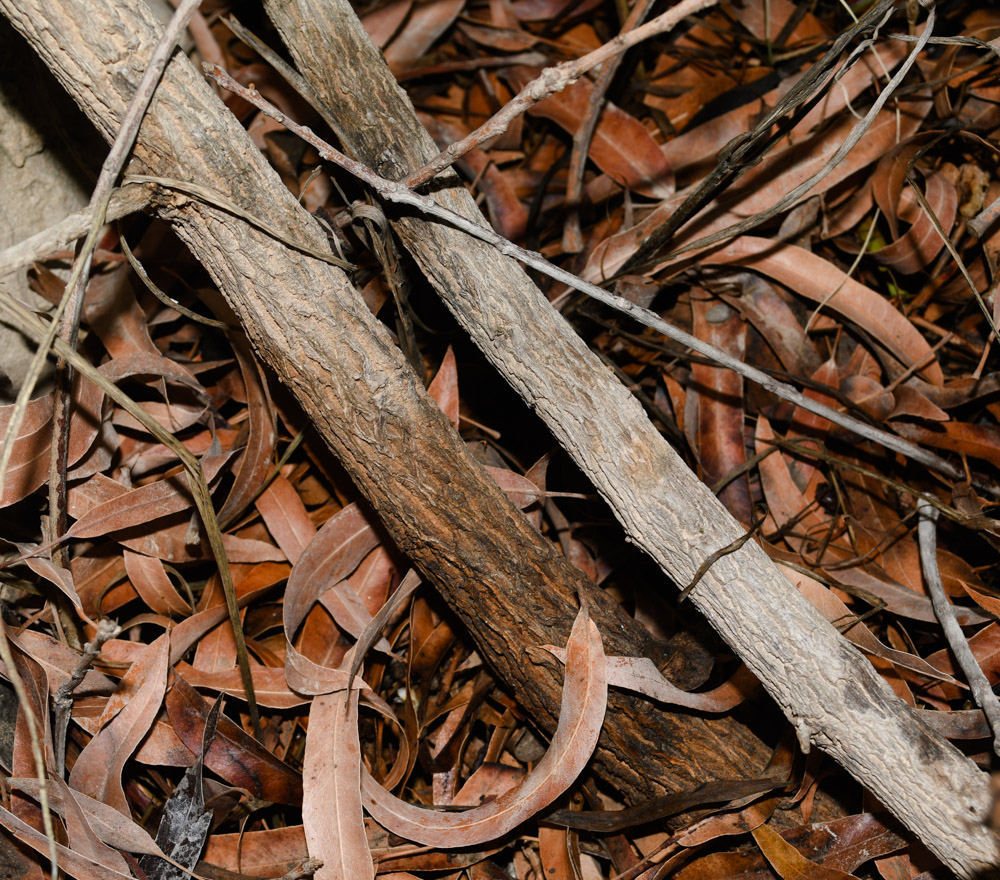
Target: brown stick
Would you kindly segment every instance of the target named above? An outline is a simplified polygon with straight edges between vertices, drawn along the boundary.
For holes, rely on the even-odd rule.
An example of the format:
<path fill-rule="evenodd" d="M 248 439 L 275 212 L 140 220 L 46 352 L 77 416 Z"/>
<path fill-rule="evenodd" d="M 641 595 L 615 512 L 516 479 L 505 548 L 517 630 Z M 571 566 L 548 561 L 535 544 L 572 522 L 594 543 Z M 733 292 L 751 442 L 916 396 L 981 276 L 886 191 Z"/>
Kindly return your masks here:
<path fill-rule="evenodd" d="M 703 561 L 744 531 L 654 429 L 631 395 L 596 358 L 513 261 L 443 224 L 403 217 L 393 226 L 456 318 L 495 367 L 535 409 L 609 503 L 632 540 L 645 549 L 678 584 L 688 584 Z M 870 789 L 955 872 L 970 877 L 997 861 L 996 838 L 981 824 L 989 808 L 988 780 L 968 759 L 918 721 L 869 665 L 776 570 L 759 546 L 752 541 L 716 562 L 691 594 L 693 602 L 761 680 L 795 726 L 804 749 L 813 743 L 831 754 Z M 337 119 L 348 121 L 345 147 L 382 176 L 400 181 L 437 152 L 346 0 L 265 0 L 266 6 L 303 74 Z M 441 180 L 434 199 L 452 210 L 483 222 L 470 196 L 453 178 Z"/>
<path fill-rule="evenodd" d="M 469 626 L 485 656 L 541 726 L 553 728 L 558 710 L 561 674 L 525 662 L 525 647 L 565 639 L 571 625 L 577 591 L 586 592 L 610 653 L 637 653 L 643 650 L 644 632 L 544 541 L 471 458 L 389 337 L 339 269 L 287 247 L 235 215 L 179 194 L 166 200 L 160 210 L 215 278 L 261 354 L 296 395 L 310 418 L 380 515 L 396 542 L 424 571 Z M 169 66 L 141 130 L 130 172 L 185 179 L 214 189 L 255 217 L 265 218 L 291 240 L 326 250 L 323 231 L 296 203 L 240 127 L 185 58 L 177 56 Z M 103 133 L 110 137 L 154 38 L 155 26 L 141 3 L 94 4 L 81 0 L 0 0 L 0 9 L 24 33 Z M 683 788 L 697 782 L 755 772 L 766 757 L 761 743 L 737 722 L 652 713 L 646 701 L 614 695 L 595 769 L 634 800 Z"/>

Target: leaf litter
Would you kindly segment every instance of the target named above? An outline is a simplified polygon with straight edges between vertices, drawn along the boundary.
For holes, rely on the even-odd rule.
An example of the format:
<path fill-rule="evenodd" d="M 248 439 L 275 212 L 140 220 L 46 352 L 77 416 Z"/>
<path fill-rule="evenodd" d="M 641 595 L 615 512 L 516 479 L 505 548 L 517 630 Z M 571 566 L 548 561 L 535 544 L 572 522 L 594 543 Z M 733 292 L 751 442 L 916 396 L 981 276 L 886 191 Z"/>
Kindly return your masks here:
<path fill-rule="evenodd" d="M 32 400 L 17 435 L 3 492 L 3 616 L 38 707 L 76 672 L 64 778 L 55 777 L 48 728 L 32 731 L 18 709 L 0 823 L 25 865 L 48 858 L 30 737 L 43 736 L 60 868 L 76 878 L 150 875 L 159 846 L 201 877 L 447 876 L 540 878 L 917 876 L 934 862 L 871 801 L 863 801 L 843 771 L 794 759 L 788 724 L 747 674 L 631 552 L 599 498 L 526 410 L 506 395 L 410 266 L 407 304 L 386 295 L 380 266 L 352 225 L 334 224 L 371 308 L 433 367 L 420 377 L 491 477 L 565 555 L 640 619 L 669 652 L 694 630 L 700 649 L 669 664 L 646 657 L 606 657 L 583 609 L 567 646 L 526 645 L 526 661 L 556 663 L 565 680 L 560 725 L 547 745 L 430 587 L 422 582 L 239 333 L 195 318 L 231 318 L 206 276 L 163 227 L 135 217 L 103 235 L 83 312 L 87 357 L 201 461 L 223 529 L 262 727 L 256 740 L 222 588 L 178 456 L 88 380 L 74 383 L 67 455 L 67 525 L 55 547 L 42 527 L 53 417 L 48 395 Z M 756 537 L 798 588 L 863 651 L 900 697 L 987 767 L 991 734 L 945 642 L 925 590 L 915 534 L 918 498 L 940 511 L 937 558 L 944 588 L 989 683 L 1000 681 L 995 505 L 1000 448 L 995 341 L 985 315 L 996 309 L 998 238 L 988 210 L 998 201 L 996 57 L 976 44 L 931 42 L 850 153 L 826 166 L 907 55 L 921 29 L 899 13 L 784 123 L 759 128 L 765 113 L 789 97 L 851 20 L 843 7 L 772 0 L 767 6 L 721 2 L 632 50 L 599 102 L 586 76 L 459 160 L 457 168 L 497 230 L 845 414 L 944 454 L 967 478 L 941 477 L 786 401 L 545 278 L 538 282 L 740 522 L 763 502 L 768 512 Z M 443 0 L 362 4 L 357 11 L 441 147 L 475 130 L 540 70 L 600 46 L 620 31 L 628 6 L 588 0 Z M 652 711 L 754 714 L 776 730 L 771 767 L 736 780 L 706 780 L 659 803 L 627 804 L 588 771 L 609 686 L 646 694 Z M 348 207 L 338 193 L 357 188 L 246 105 L 230 101 L 294 194 L 328 222 Z M 200 50 L 291 112 L 302 100 L 214 14 L 196 40 Z M 648 244 L 749 130 L 768 140 L 768 150 L 729 174 L 696 213 L 651 251 Z M 997 12 L 961 3 L 947 10 L 947 33 L 996 40 Z M 786 193 L 822 172 L 808 193 L 772 218 L 692 255 L 684 247 L 770 210 Z M 53 254 L 30 268 L 32 288 L 53 303 L 62 296 L 66 254 Z M 566 201 L 574 133 L 593 124 L 579 201 Z M 90 667 L 77 669 L 83 645 L 107 616 L 123 627 Z M 167 301 L 154 295 L 123 259 L 123 234 Z M 570 213 L 583 232 L 582 247 L 563 248 Z"/>

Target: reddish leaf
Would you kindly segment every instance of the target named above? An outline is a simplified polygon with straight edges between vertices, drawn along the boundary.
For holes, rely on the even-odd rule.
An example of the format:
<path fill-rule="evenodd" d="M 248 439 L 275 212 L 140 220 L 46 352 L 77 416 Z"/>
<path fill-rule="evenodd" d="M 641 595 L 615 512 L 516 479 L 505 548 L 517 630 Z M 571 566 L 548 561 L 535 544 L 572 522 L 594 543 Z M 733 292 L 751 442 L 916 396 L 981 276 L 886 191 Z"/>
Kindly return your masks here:
<path fill-rule="evenodd" d="M 67 531 L 67 537 L 89 538 L 140 526 L 192 507 L 193 501 L 186 474 L 179 474 L 174 477 L 158 481 L 130 490 L 123 488 L 118 497 L 113 498 L 83 512 L 77 502 L 69 508 L 70 515 L 77 517 L 77 522 Z M 206 480 L 212 480 L 229 459 L 230 453 L 206 456 L 202 464 Z"/>
<path fill-rule="evenodd" d="M 276 417 L 266 382 L 245 338 L 237 334 L 233 339 L 233 347 L 241 372 L 249 415 L 249 429 L 246 448 L 239 460 L 233 485 L 225 502 L 218 513 L 219 520 L 224 523 L 250 503 L 262 484 L 271 467 L 271 460 L 277 437 Z"/>
<path fill-rule="evenodd" d="M 384 57 L 393 73 L 398 74 L 412 67 L 419 58 L 424 55 L 451 24 L 464 8 L 466 0 L 431 0 L 431 2 L 413 8 L 406 24 L 384 51 Z"/>
<path fill-rule="evenodd" d="M 292 870 L 300 861 L 308 856 L 304 831 L 301 824 L 264 830 L 210 835 L 203 856 L 203 862 L 231 871 L 254 877 L 277 878 Z"/>
<path fill-rule="evenodd" d="M 257 499 L 255 504 L 271 534 L 289 561 L 294 564 L 317 532 L 302 501 L 292 485 L 283 476 L 278 475 Z"/>
<path fill-rule="evenodd" d="M 819 865 L 805 858 L 795 847 L 783 840 L 779 834 L 763 824 L 752 832 L 757 844 L 779 876 L 785 880 L 849 880 L 853 875 L 836 869 Z"/>
<path fill-rule="evenodd" d="M 938 385 L 943 384 L 943 374 L 926 341 L 913 325 L 884 298 L 848 276 L 826 260 L 801 248 L 751 236 L 744 236 L 700 258 L 705 262 L 717 264 L 736 263 L 774 278 L 804 296 L 842 315 L 873 335 L 875 339 L 908 366 L 924 364 L 919 372 L 929 382 Z"/>
<path fill-rule="evenodd" d="M 166 615 L 186 616 L 191 613 L 191 608 L 181 597 L 171 582 L 161 560 L 141 555 L 128 550 L 123 550 L 123 557 L 129 581 L 149 608 L 155 612 Z"/>
<path fill-rule="evenodd" d="M 216 735 L 204 756 L 204 765 L 233 785 L 249 790 L 256 796 L 271 802 L 298 805 L 302 797 L 302 781 L 298 774 L 268 751 L 226 716 L 220 716 Z M 210 708 L 205 699 L 180 676 L 176 676 L 166 699 L 166 706 L 171 725 L 186 747 L 197 754 L 201 749 L 202 739 Z"/>
<path fill-rule="evenodd" d="M 29 402 L 20 430 L 15 440 L 0 499 L 0 507 L 6 507 L 28 496 L 48 480 L 48 465 L 50 444 L 52 403 L 50 395 Z M 98 431 L 103 393 L 98 387 L 87 381 L 78 380 L 74 387 L 73 400 L 74 416 L 71 420 L 67 462 L 71 465 L 78 461 L 91 446 Z M 14 409 L 13 405 L 0 407 L 0 436 L 4 436 Z"/>
<path fill-rule="evenodd" d="M 665 199 L 674 193 L 673 171 L 658 145 L 639 121 L 610 102 L 606 102 L 591 143 L 589 155 L 596 165 L 616 182 L 650 198 Z M 528 113 L 550 119 L 571 134 L 575 134 L 588 110 L 589 98 L 593 86 L 588 80 L 580 80 L 555 95 L 529 107 Z M 536 73 L 525 68 L 517 83 L 523 87 Z"/>
<path fill-rule="evenodd" d="M 689 391 L 697 396 L 697 449 L 701 470 L 699 477 L 711 487 L 725 478 L 746 462 L 746 442 L 744 436 L 743 379 L 736 371 L 696 362 L 692 367 L 692 386 Z M 741 360 L 745 360 L 746 342 L 745 324 L 737 313 L 726 304 L 710 298 L 701 290 L 693 296 L 694 335 Z M 752 503 L 748 478 L 745 474 L 729 481 L 717 495 L 732 515 L 745 524 L 750 524 Z"/>

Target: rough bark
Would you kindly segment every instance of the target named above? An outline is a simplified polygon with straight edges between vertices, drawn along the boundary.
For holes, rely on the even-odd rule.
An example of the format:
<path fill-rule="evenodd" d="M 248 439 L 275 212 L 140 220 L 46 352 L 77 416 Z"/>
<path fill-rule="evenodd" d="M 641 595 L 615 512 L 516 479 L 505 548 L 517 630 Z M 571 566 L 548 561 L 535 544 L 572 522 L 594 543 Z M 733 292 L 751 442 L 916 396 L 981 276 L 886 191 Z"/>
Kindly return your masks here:
<path fill-rule="evenodd" d="M 291 390 L 380 516 L 397 544 L 426 573 L 470 629 L 485 657 L 541 726 L 552 730 L 558 710 L 561 672 L 526 662 L 524 648 L 567 637 L 578 590 L 589 595 L 609 653 L 635 654 L 645 638 L 642 630 L 540 537 L 476 463 L 342 271 L 289 249 L 239 219 L 178 195 L 160 209 L 211 273 L 261 354 Z M 185 57 L 176 57 L 170 64 L 140 132 L 130 171 L 190 180 L 220 192 L 249 212 L 314 248 L 326 248 L 319 226 L 297 205 L 234 118 L 225 109 Z M 105 136 L 110 140 L 155 42 L 156 29 L 141 3 L 90 3 L 83 0 L 1 0 L 0 8 L 25 36 Z M 766 749 L 748 730 L 730 719 L 711 720 L 652 711 L 649 703 L 614 693 L 594 769 L 634 801 L 709 779 L 736 777 L 757 771 L 766 759 Z"/>
<path fill-rule="evenodd" d="M 743 530 L 652 426 L 633 397 L 596 358 L 512 259 L 439 223 L 403 217 L 394 224 L 399 235 L 462 326 L 498 370 L 542 418 L 608 502 L 633 541 L 646 550 L 677 583 L 688 583 L 704 559 L 739 536 Z M 893 693 L 865 659 L 780 574 L 757 544 L 749 542 L 739 551 L 717 561 L 691 596 L 699 609 L 756 674 L 797 729 L 801 741 L 822 747 L 870 789 L 954 871 L 967 877 L 997 862 L 997 839 L 982 825 L 989 805 L 986 776 L 942 738 L 930 731 Z M 438 152 L 346 0 L 264 0 L 300 70 L 338 121 L 347 149 L 383 175 L 399 180 Z M 433 186 L 435 197 L 449 208 L 483 222 L 470 195 L 458 186 Z"/>

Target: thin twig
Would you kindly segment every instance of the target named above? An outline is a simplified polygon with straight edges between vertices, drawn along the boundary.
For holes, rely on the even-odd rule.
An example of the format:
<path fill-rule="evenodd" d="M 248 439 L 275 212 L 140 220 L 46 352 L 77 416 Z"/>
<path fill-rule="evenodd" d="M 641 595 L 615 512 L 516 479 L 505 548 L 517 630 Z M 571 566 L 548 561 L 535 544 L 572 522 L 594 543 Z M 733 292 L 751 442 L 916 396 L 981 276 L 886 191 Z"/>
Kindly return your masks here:
<path fill-rule="evenodd" d="M 56 767 L 55 772 L 62 777 L 65 767 L 65 744 L 72 706 L 72 694 L 83 681 L 88 671 L 99 654 L 104 643 L 118 635 L 122 631 L 117 623 L 109 619 L 103 619 L 99 623 L 93 640 L 86 643 L 82 654 L 67 680 L 61 684 L 53 698 L 54 719 L 53 732 Z"/>
<path fill-rule="evenodd" d="M 936 547 L 936 523 L 938 511 L 921 499 L 917 503 L 920 519 L 918 527 L 918 538 L 921 562 L 925 580 L 936 617 L 940 623 L 949 647 L 965 676 L 976 702 L 983 711 L 994 734 L 994 752 L 1000 756 L 1000 704 L 972 651 L 955 617 L 954 610 L 945 593 L 938 566 Z"/>
<path fill-rule="evenodd" d="M 297 124 L 251 89 L 244 88 L 219 67 L 205 65 L 206 71 L 223 86 L 253 104 L 317 149 L 322 158 L 335 163 L 370 186 L 386 201 L 408 206 L 441 220 L 496 248 L 507 256 L 520 261 L 661 333 L 718 364 L 733 370 L 777 396 L 854 433 L 956 479 L 965 479 L 964 471 L 939 456 L 901 438 L 863 423 L 806 396 L 793 387 L 776 379 L 663 320 L 659 315 L 582 279 L 550 263 L 538 254 L 515 245 L 488 227 L 481 225 L 443 207 L 428 197 L 413 192 L 403 183 L 386 180 L 361 163 L 344 155 L 317 136 L 308 128 Z M 982 486 L 983 491 L 999 494 L 994 487 Z"/>
<path fill-rule="evenodd" d="M 511 123 L 536 103 L 562 90 L 575 82 L 588 71 L 615 57 L 648 38 L 668 32 L 685 18 L 716 4 L 719 0 L 682 0 L 678 4 L 646 24 L 629 32 L 620 34 L 597 49 L 577 59 L 564 62 L 546 69 L 524 88 L 488 121 L 464 138 L 452 144 L 434 158 L 405 178 L 406 185 L 415 188 L 428 181 L 467 153 L 487 140 L 503 133 Z"/>
<path fill-rule="evenodd" d="M 624 57 L 624 53 L 620 53 L 606 63 L 590 92 L 587 111 L 581 124 L 574 135 L 570 159 L 566 192 L 566 205 L 568 212 L 563 235 L 563 249 L 570 253 L 578 253 L 584 248 L 580 226 L 579 210 L 583 189 L 583 177 L 590 146 L 605 104 L 605 97 Z M 641 26 L 656 0 L 637 0 L 622 27 L 622 36 Z"/>
<path fill-rule="evenodd" d="M 95 207 L 92 205 L 69 215 L 62 220 L 23 241 L 0 252 L 0 277 L 67 247 L 71 243 L 86 235 L 93 222 Z M 147 186 L 126 185 L 114 190 L 105 215 L 105 221 L 110 222 L 143 210 L 150 204 L 152 188 Z"/>
<path fill-rule="evenodd" d="M 153 282 L 139 260 L 135 256 L 122 234 L 118 239 L 122 250 L 131 267 L 147 289 L 163 304 L 191 320 L 214 328 L 226 330 L 233 326 L 228 323 L 199 314 L 172 299 Z"/>
<path fill-rule="evenodd" d="M 203 185 L 178 179 L 138 174 L 130 175 L 125 178 L 125 183 L 146 183 L 173 190 L 199 199 L 239 218 L 292 249 L 348 271 L 355 270 L 356 266 L 330 253 L 316 249 L 285 234 L 265 220 L 253 215 L 222 194 Z"/>

